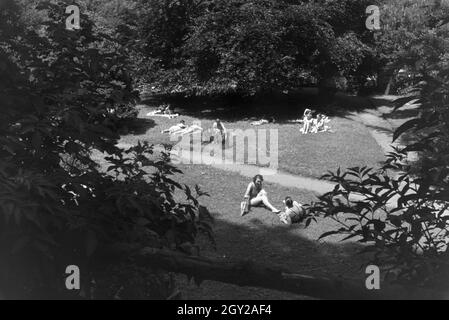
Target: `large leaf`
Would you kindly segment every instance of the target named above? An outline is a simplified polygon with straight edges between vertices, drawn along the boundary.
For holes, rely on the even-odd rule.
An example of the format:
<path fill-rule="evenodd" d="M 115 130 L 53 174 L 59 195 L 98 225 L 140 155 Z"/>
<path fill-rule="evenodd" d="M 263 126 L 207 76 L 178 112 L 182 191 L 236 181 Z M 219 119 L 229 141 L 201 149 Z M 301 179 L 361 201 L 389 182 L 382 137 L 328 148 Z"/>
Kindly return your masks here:
<path fill-rule="evenodd" d="M 398 128 L 396 130 L 394 133 L 393 138 L 393 142 L 397 140 L 403 133 L 419 125 L 422 121 L 421 119 L 413 119 L 408 121 L 403 124 Z"/>

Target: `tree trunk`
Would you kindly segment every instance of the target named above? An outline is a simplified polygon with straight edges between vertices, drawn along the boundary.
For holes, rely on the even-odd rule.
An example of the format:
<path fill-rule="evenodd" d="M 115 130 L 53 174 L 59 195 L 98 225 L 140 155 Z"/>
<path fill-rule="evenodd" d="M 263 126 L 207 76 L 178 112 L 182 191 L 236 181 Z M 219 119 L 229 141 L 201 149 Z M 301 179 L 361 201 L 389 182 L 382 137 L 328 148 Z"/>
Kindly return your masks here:
<path fill-rule="evenodd" d="M 242 286 L 259 287 L 324 299 L 444 299 L 449 297 L 447 294 L 427 290 L 394 286 L 385 287 L 381 283 L 381 290 L 367 290 L 364 281 L 357 283 L 339 278 L 334 279 L 318 278 L 292 273 L 282 269 L 263 265 L 248 261 L 235 262 L 224 259 L 212 259 L 185 255 L 181 253 L 171 251 L 146 248 L 137 253 L 134 257 L 139 265 L 155 267 L 168 271 L 185 274 L 194 278 L 197 283 L 207 280 L 217 281 Z"/>
<path fill-rule="evenodd" d="M 389 95 L 391 90 L 391 87 L 393 83 L 393 77 L 391 76 L 388 83 L 384 93 L 385 95 Z"/>

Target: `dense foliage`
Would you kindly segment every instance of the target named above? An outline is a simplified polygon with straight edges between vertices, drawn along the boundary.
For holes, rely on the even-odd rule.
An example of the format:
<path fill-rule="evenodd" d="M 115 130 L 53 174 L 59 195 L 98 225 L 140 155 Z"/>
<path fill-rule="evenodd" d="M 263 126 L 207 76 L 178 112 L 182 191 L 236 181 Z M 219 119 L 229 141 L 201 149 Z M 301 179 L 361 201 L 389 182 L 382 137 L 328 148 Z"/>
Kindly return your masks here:
<path fill-rule="evenodd" d="M 65 29 L 65 9 L 69 2 L 51 0 L 39 1 L 9 0 L 0 2 L 0 268 L 0 296 L 9 298 L 62 297 L 71 294 L 64 287 L 65 266 L 74 264 L 81 267 L 84 297 L 107 298 L 165 298 L 174 291 L 172 279 L 166 274 L 136 267 L 131 259 L 110 259 L 111 252 L 133 251 L 145 246 L 194 252 L 196 237 L 201 230 L 211 237 L 211 218 L 206 208 L 200 205 L 197 198 L 207 195 L 196 187 L 194 191 L 170 178 L 180 171 L 169 164 L 168 154 L 156 159 L 151 145 L 140 144 L 124 151 L 116 146 L 122 119 L 135 116 L 134 103 L 138 97 L 132 85 L 145 83 L 155 92 L 189 95 L 211 95 L 235 92 L 244 95 L 270 91 L 289 91 L 308 84 L 333 85 L 328 82 L 344 76 L 362 82 L 366 76 L 383 69 L 390 75 L 404 67 L 414 76 L 403 86 L 420 105 L 421 114 L 398 129 L 395 139 L 408 132 L 408 146 L 393 151 L 380 172 L 370 168 L 352 168 L 345 172 L 329 173 L 326 178 L 338 183 L 337 187 L 310 207 L 310 212 L 339 221 L 343 228 L 323 235 L 339 234 L 364 242 L 374 261 L 384 267 L 395 280 L 424 285 L 444 284 L 440 277 L 447 277 L 449 124 L 448 7 L 440 0 L 425 8 L 415 1 L 388 1 L 381 7 L 383 30 L 375 34 L 365 28 L 365 9 L 373 1 L 351 0 L 284 1 L 280 0 L 179 0 L 79 1 L 82 15 L 82 29 L 70 31 Z M 410 164 L 407 159 L 407 152 L 420 153 L 421 162 Z"/>
<path fill-rule="evenodd" d="M 355 75 L 366 59 L 372 59 L 373 34 L 365 27 L 366 7 L 372 2 L 359 0 L 333 1 L 307 1 L 294 3 L 275 0 L 260 0 L 249 2 L 241 0 L 226 1 L 222 0 L 198 1 L 191 0 L 169 1 L 136 1 L 134 10 L 123 10 L 119 16 L 122 22 L 117 30 L 127 45 L 139 59 L 134 80 L 151 85 L 153 91 L 194 95 L 209 95 L 234 92 L 249 94 L 276 90 L 281 91 L 296 89 L 301 86 L 320 83 L 335 77 Z"/>
<path fill-rule="evenodd" d="M 125 246 L 136 249 L 143 246 L 188 250 L 193 246 L 196 234 L 201 230 L 209 232 L 211 220 L 207 210 L 198 203 L 197 198 L 203 194 L 197 187 L 195 196 L 187 186 L 182 186 L 169 178 L 172 174 L 179 171 L 170 165 L 166 154 L 160 159 L 153 156 L 152 146 L 143 143 L 124 151 L 117 147 L 117 110 L 134 102 L 136 95 L 132 88 L 127 57 L 113 39 L 99 32 L 87 16 L 82 15 L 82 29 L 70 31 L 65 29 L 65 2 L 41 1 L 37 10 L 42 13 L 41 24 L 23 25 L 23 16 L 14 1 L 2 2 L 0 22 L 0 100 L 2 113 L 0 120 L 0 296 L 10 298 L 63 297 L 72 293 L 65 288 L 65 270 L 68 265 L 80 266 L 83 297 L 112 298 L 120 291 L 120 297 L 166 297 L 171 294 L 169 279 L 164 275 L 157 275 L 149 269 L 144 270 L 133 267 L 132 261 L 119 259 L 105 260 L 106 252 Z M 177 191 L 185 194 L 186 202 L 174 201 Z"/>
<path fill-rule="evenodd" d="M 345 239 L 354 238 L 367 245 L 364 251 L 373 253 L 372 262 L 381 265 L 392 280 L 428 286 L 447 290 L 448 269 L 449 195 L 449 86 L 449 68 L 447 52 L 449 48 L 447 20 L 443 9 L 437 14 L 427 15 L 425 23 L 427 27 L 407 40 L 407 47 L 394 52 L 398 64 L 406 65 L 416 73 L 408 88 L 411 96 L 397 101 L 398 111 L 409 100 L 419 104 L 420 115 L 404 124 L 395 131 L 394 139 L 400 139 L 404 134 L 408 134 L 406 146 L 398 147 L 388 155 L 388 159 L 380 171 L 376 171 L 371 168 L 352 168 L 344 172 L 330 173 L 324 177 L 339 184 L 333 191 L 322 196 L 319 202 L 312 205 L 311 211 L 341 222 L 341 229 L 324 234 L 323 237 L 335 234 L 345 235 Z M 418 152 L 420 161 L 412 163 L 407 156 L 409 152 Z"/>
<path fill-rule="evenodd" d="M 421 62 L 425 62 L 425 59 L 419 59 L 423 52 L 431 50 L 434 46 L 438 47 L 437 43 L 444 37 L 447 29 L 445 17 L 449 14 L 449 7 L 446 1 L 421 0 L 417 1 L 396 1 L 384 1 L 381 7 L 381 30 L 375 33 L 375 60 L 378 67 L 379 78 L 379 82 L 384 90 L 387 82 L 390 81 L 387 92 L 403 94 L 410 93 L 410 87 L 412 83 L 416 83 L 416 79 L 409 79 L 421 76 L 420 75 Z M 403 77 L 397 77 L 399 69 L 406 71 Z M 435 34 L 435 28 L 438 23 L 442 28 L 438 31 L 439 35 Z"/>

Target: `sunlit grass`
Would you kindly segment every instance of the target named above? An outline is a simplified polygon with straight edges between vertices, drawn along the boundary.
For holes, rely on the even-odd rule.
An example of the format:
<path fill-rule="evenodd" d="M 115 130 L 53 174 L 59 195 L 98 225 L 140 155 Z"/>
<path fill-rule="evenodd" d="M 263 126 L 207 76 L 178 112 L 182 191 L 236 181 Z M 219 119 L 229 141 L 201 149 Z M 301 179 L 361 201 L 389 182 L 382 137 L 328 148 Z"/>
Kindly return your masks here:
<path fill-rule="evenodd" d="M 226 127 L 233 130 L 264 129 L 268 130 L 273 129 L 278 131 L 278 162 L 280 170 L 294 174 L 318 178 L 329 170 L 335 170 L 340 167 L 345 168 L 357 166 L 377 167 L 384 158 L 383 152 L 365 126 L 355 121 L 339 117 L 333 117 L 330 123 L 334 132 L 303 135 L 299 132 L 300 124 L 276 123 L 255 127 L 250 125 L 250 121 L 241 120 L 230 122 L 223 121 Z M 139 134 L 130 134 L 122 137 L 121 143 L 134 144 L 139 140 L 157 144 L 164 143 L 174 145 L 178 141 L 172 141 L 167 134 L 162 134 L 160 131 L 176 124 L 182 119 L 189 125 L 194 121 L 200 120 L 203 128 L 207 129 L 212 127 L 214 121 L 212 119 L 198 118 L 190 116 L 182 116 L 175 119 L 169 119 L 157 117 L 150 118 L 154 121 L 154 126 Z M 247 154 L 257 154 L 258 145 L 249 145 L 244 148 L 245 155 L 238 155 L 247 160 Z M 149 110 L 141 110 L 140 117 L 144 117 Z M 231 157 L 236 157 L 235 153 L 231 152 Z M 276 155 L 270 153 L 270 157 Z M 267 145 L 269 151 L 269 141 Z"/>

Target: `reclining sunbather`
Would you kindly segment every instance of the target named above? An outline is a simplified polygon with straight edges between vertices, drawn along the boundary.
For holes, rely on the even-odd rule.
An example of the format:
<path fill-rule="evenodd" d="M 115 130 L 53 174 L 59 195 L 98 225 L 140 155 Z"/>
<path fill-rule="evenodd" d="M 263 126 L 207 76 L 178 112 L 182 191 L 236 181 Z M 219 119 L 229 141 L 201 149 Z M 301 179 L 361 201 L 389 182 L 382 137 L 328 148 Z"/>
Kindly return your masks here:
<path fill-rule="evenodd" d="M 183 120 L 182 119 L 179 123 L 169 128 L 170 129 L 162 130 L 161 133 L 163 133 L 176 134 L 176 133 L 181 131 L 185 129 L 186 129 L 185 121 Z"/>
<path fill-rule="evenodd" d="M 258 121 L 251 122 L 251 125 L 256 126 L 258 126 L 270 123 L 275 123 L 275 120 L 272 116 L 271 118 L 267 120 L 265 116 L 260 120 Z"/>
<path fill-rule="evenodd" d="M 179 114 L 175 114 L 171 108 L 172 107 L 168 104 L 169 105 L 163 105 L 161 106 L 156 110 L 148 113 L 147 116 L 154 116 L 165 117 L 170 119 L 175 118 L 179 116 Z"/>
<path fill-rule="evenodd" d="M 183 136 L 186 135 L 196 133 L 202 133 L 203 129 L 200 125 L 200 122 L 198 121 L 194 121 L 192 125 L 182 130 L 175 132 L 174 134 Z"/>

